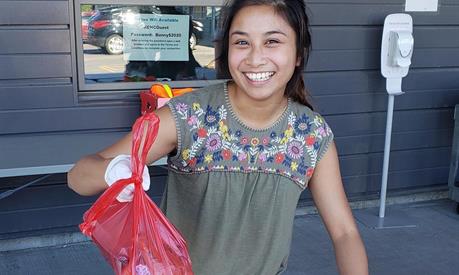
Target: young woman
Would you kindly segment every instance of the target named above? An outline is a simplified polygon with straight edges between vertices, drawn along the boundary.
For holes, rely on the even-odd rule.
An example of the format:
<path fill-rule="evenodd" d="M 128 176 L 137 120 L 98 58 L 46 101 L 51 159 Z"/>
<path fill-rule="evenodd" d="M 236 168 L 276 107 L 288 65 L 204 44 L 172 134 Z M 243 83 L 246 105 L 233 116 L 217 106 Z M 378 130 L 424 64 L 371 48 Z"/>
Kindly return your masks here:
<path fill-rule="evenodd" d="M 340 274 L 369 274 L 366 253 L 347 201 L 341 180 L 337 155 L 332 132 L 322 117 L 310 109 L 301 75 L 311 42 L 303 0 L 241 0 L 232 2 L 224 25 L 219 69 L 229 74 L 231 81 L 209 87 L 172 99 L 167 106 L 156 111 L 161 121 L 158 136 L 148 156 L 149 164 L 168 154 L 169 175 L 162 203 L 162 210 L 187 240 L 195 274 L 199 275 L 230 274 L 279 274 L 285 271 L 290 248 L 295 211 L 301 192 L 308 187 L 334 244 L 337 263 Z M 69 186 L 81 195 L 91 195 L 102 191 L 119 178 L 129 176 L 129 157 L 119 155 L 130 154 L 131 134 L 97 154 L 88 156 L 79 161 L 68 174 Z M 129 200 L 129 190 L 125 189 L 124 200 Z"/>

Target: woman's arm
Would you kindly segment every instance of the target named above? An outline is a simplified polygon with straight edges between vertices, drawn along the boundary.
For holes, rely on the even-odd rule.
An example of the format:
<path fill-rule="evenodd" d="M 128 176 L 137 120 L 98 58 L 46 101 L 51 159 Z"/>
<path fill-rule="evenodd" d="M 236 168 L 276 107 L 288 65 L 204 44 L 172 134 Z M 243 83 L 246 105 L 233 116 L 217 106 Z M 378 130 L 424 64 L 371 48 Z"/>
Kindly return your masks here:
<path fill-rule="evenodd" d="M 69 172 L 67 178 L 69 187 L 73 190 L 81 195 L 94 195 L 106 189 L 108 186 L 104 179 L 104 175 L 107 167 L 111 160 L 118 155 L 123 154 L 131 154 L 131 132 L 119 141 L 99 152 L 91 155 L 86 156 L 79 160 Z M 162 157 L 172 151 L 177 146 L 177 140 L 175 122 L 171 112 L 168 107 L 164 107 L 154 112 L 160 117 L 160 124 L 157 137 L 148 154 L 147 159 L 147 163 L 151 163 Z"/>
<path fill-rule="evenodd" d="M 333 242 L 338 269 L 341 275 L 368 275 L 368 262 L 366 252 L 346 197 L 341 179 L 337 151 L 334 143 L 332 143 L 323 157 L 317 165 L 309 184 L 309 188 L 311 192 L 316 206 L 323 220 L 329 234 Z"/>

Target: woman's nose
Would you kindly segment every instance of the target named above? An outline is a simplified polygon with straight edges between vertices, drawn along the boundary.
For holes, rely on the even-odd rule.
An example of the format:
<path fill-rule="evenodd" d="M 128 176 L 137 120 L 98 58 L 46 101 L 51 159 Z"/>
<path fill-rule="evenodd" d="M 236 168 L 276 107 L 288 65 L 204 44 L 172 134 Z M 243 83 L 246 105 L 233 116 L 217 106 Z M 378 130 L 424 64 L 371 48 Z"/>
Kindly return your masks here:
<path fill-rule="evenodd" d="M 256 67 L 261 65 L 265 65 L 267 61 L 266 57 L 263 51 L 260 47 L 252 47 L 246 58 L 246 61 L 247 65 L 253 66 Z"/>

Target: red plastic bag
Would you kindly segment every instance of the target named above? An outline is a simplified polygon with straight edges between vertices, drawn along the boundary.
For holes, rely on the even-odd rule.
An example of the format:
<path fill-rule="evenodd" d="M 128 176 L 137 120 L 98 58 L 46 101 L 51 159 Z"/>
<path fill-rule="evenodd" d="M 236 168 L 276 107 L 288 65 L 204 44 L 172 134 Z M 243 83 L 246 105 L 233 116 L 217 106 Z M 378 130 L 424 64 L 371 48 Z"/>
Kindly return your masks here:
<path fill-rule="evenodd" d="M 133 127 L 132 166 L 132 177 L 127 179 L 121 179 L 108 188 L 84 215 L 84 221 L 80 226 L 81 231 L 92 239 L 100 249 L 105 257 L 117 274 L 129 275 L 192 275 L 192 268 L 185 241 L 175 227 L 171 224 L 145 192 L 142 187 L 142 176 L 147 154 L 157 135 L 159 124 L 159 118 L 153 113 L 148 113 L 137 119 Z M 135 187 L 133 202 L 119 202 L 116 197 L 129 183 L 134 183 Z"/>

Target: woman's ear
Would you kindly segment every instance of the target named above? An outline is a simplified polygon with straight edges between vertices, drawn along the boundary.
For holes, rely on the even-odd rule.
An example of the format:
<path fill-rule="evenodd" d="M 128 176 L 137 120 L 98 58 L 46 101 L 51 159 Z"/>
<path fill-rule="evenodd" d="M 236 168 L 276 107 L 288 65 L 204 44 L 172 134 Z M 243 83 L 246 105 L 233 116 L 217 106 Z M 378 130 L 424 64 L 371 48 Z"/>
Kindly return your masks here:
<path fill-rule="evenodd" d="M 301 57 L 298 57 L 296 63 L 297 68 L 301 63 Z"/>

